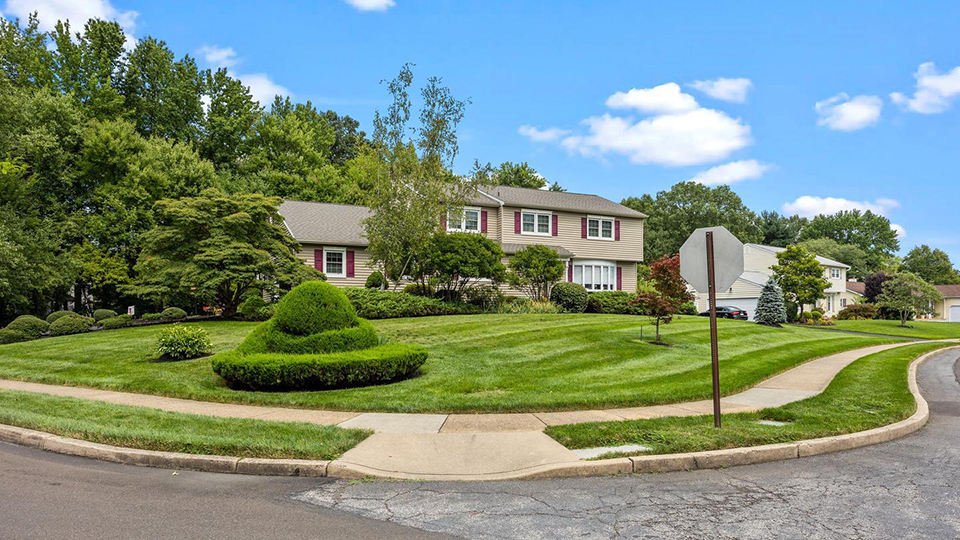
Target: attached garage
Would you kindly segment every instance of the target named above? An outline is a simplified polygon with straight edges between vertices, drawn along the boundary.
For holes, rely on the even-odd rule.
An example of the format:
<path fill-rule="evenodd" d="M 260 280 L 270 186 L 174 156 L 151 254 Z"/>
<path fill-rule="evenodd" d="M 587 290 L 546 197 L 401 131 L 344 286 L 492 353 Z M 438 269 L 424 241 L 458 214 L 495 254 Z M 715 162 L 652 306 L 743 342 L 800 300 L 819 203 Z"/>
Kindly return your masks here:
<path fill-rule="evenodd" d="M 950 307 L 950 310 L 948 316 L 948 320 L 951 322 L 960 322 L 960 305 L 955 305 Z"/>
<path fill-rule="evenodd" d="M 747 312 L 750 321 L 755 320 L 758 298 L 744 298 L 722 299 L 718 298 L 717 303 L 718 306 L 731 306 L 739 308 Z"/>

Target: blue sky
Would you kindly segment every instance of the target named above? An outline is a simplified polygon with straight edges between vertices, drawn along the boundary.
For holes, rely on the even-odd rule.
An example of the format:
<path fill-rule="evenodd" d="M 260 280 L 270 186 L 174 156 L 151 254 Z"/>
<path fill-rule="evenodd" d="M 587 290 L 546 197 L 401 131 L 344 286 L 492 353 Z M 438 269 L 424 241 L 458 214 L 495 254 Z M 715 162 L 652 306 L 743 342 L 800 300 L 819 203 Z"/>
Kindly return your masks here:
<path fill-rule="evenodd" d="M 790 8 L 779 2 L 538 2 L 371 0 L 291 2 L 149 2 L 118 0 L 7 0 L 0 10 L 7 17 L 38 9 L 45 18 L 98 16 L 119 19 L 133 38 L 151 35 L 165 39 L 175 52 L 195 55 L 202 66 L 226 65 L 262 96 L 278 91 L 357 118 L 369 132 L 373 111 L 386 107 L 385 91 L 378 81 L 393 77 L 404 62 L 413 62 L 418 80 L 440 75 L 458 97 L 472 100 L 462 127 L 457 172 L 465 172 L 474 161 L 527 161 L 548 178 L 573 191 L 597 193 L 613 199 L 661 190 L 686 179 L 730 183 L 751 208 L 813 214 L 857 207 L 882 212 L 904 230 L 903 248 L 925 243 L 944 249 L 960 262 L 958 151 L 960 126 L 960 2 L 810 2 Z"/>

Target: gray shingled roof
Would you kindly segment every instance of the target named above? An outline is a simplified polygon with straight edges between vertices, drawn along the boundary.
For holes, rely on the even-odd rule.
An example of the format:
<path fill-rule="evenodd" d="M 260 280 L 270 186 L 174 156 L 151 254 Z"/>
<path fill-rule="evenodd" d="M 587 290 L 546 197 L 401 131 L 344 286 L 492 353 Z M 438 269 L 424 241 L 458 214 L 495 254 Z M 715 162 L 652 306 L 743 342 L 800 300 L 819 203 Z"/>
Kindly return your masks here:
<path fill-rule="evenodd" d="M 367 246 L 368 242 L 363 236 L 362 221 L 370 215 L 370 211 L 367 207 L 361 206 L 295 201 L 286 200 L 280 205 L 279 212 L 284 218 L 286 225 L 295 239 L 302 244 L 315 243 L 333 245 Z"/>
<path fill-rule="evenodd" d="M 482 187 L 481 191 L 502 201 L 507 205 L 529 208 L 572 211 L 624 217 L 645 218 L 644 214 L 612 201 L 596 195 L 549 191 L 545 190 L 504 186 Z"/>
<path fill-rule="evenodd" d="M 821 265 L 828 266 L 845 268 L 849 269 L 851 267 L 845 264 L 825 257 L 815 256 L 816 259 Z M 744 245 L 747 245 L 775 253 L 785 252 L 786 248 L 750 243 Z"/>
<path fill-rule="evenodd" d="M 506 243 L 502 243 L 502 249 L 506 255 L 513 255 L 525 247 L 532 244 Z M 545 246 L 555 251 L 561 257 L 574 257 L 574 253 L 560 246 L 546 245 Z"/>

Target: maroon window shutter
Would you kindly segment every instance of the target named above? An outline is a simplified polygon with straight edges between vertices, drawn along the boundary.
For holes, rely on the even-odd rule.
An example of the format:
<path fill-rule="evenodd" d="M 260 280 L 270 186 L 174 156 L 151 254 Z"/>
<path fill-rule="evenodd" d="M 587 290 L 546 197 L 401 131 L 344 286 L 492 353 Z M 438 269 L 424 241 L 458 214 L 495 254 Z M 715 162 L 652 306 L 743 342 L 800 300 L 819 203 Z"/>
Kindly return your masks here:
<path fill-rule="evenodd" d="M 521 231 L 521 213 L 519 212 L 514 212 L 515 220 L 515 233 L 520 235 Z"/>
<path fill-rule="evenodd" d="M 558 215 L 553 213 L 552 218 L 552 236 L 558 236 Z"/>
<path fill-rule="evenodd" d="M 568 282 L 573 282 L 573 263 L 571 260 L 568 266 Z"/>
<path fill-rule="evenodd" d="M 346 277 L 350 278 L 355 277 L 355 252 L 352 250 L 346 250 Z"/>
<path fill-rule="evenodd" d="M 447 217 L 446 215 L 442 215 L 440 220 L 442 229 L 444 231 L 448 230 L 447 229 Z"/>
<path fill-rule="evenodd" d="M 583 238 L 587 238 L 587 217 L 582 217 L 581 220 L 581 237 Z"/>
<path fill-rule="evenodd" d="M 481 232 L 486 233 L 488 229 L 488 212 L 485 210 L 481 210 Z"/>
<path fill-rule="evenodd" d="M 615 226 L 615 239 L 616 241 L 620 241 L 620 221 L 616 220 L 614 224 Z"/>
<path fill-rule="evenodd" d="M 622 290 L 622 268 L 618 266 L 616 269 L 616 286 L 618 291 Z"/>
<path fill-rule="evenodd" d="M 322 249 L 315 249 L 314 258 L 315 256 L 314 264 L 316 270 L 323 272 L 323 261 L 324 257 Z"/>

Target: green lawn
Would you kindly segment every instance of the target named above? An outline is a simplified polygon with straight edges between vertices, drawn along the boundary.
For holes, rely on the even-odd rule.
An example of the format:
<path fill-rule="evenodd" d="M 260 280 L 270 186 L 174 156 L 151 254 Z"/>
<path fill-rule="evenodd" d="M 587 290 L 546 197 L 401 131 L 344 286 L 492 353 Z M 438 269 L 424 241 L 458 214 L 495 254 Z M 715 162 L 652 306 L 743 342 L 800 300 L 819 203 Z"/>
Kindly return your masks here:
<path fill-rule="evenodd" d="M 0 391 L 0 424 L 12 425 L 88 441 L 132 448 L 199 454 L 210 454 L 242 457 L 334 460 L 366 438 L 370 431 L 311 424 L 211 417 L 169 412 L 25 392 Z"/>
<path fill-rule="evenodd" d="M 685 317 L 664 328 L 664 339 L 674 347 L 655 346 L 639 339 L 642 323 L 646 340 L 652 338 L 652 330 L 644 317 L 587 314 L 547 315 L 456 315 L 452 316 L 374 321 L 379 333 L 390 340 L 423 344 L 431 353 L 419 376 L 388 385 L 317 392 L 266 393 L 230 390 L 211 370 L 209 358 L 173 363 L 154 363 L 153 338 L 159 327 L 134 328 L 54 338 L 0 346 L 0 377 L 218 401 L 346 410 L 424 412 L 517 411 L 556 410 L 666 403 L 707 398 L 711 393 L 707 320 L 699 317 Z M 827 332 L 795 327 L 774 329 L 747 322 L 720 320 L 722 385 L 723 394 L 737 393 L 776 373 L 819 356 L 889 341 L 879 338 Z M 251 322 L 210 322 L 200 323 L 209 330 L 216 351 L 233 349 L 254 326 Z"/>
<path fill-rule="evenodd" d="M 907 418 L 915 412 L 916 403 L 908 388 L 907 373 L 909 364 L 920 355 L 950 345 L 942 343 L 922 343 L 888 350 L 859 359 L 841 371 L 824 392 L 816 396 L 780 407 L 755 412 L 723 415 L 721 430 L 713 428 L 713 415 L 690 417 L 670 417 L 644 420 L 588 423 L 546 428 L 546 433 L 568 448 L 574 449 L 639 444 L 651 448 L 648 454 L 666 454 L 780 443 L 857 432 L 889 424 Z M 758 424 L 761 419 L 789 422 L 784 427 Z M 635 454 L 606 454 L 603 458 Z"/>
<path fill-rule="evenodd" d="M 900 326 L 900 321 L 880 320 L 838 320 L 835 328 L 852 331 L 927 339 L 955 339 L 960 338 L 960 323 L 921 321 L 909 321 L 906 327 Z"/>

